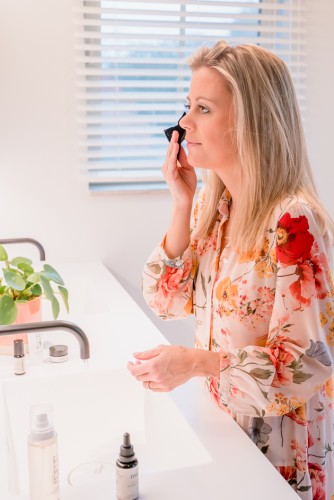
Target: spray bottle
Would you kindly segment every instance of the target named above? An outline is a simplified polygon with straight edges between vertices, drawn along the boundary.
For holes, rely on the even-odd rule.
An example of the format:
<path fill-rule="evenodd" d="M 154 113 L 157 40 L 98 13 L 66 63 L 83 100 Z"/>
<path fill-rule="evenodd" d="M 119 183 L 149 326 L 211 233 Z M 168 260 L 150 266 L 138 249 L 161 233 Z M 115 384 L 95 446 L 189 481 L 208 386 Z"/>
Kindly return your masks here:
<path fill-rule="evenodd" d="M 28 440 L 29 470 L 30 494 L 30 500 L 59 500 L 59 472 L 58 453 L 57 436 L 54 430 L 52 419 L 52 407 L 49 405 L 33 405 L 30 410 L 30 432 Z"/>

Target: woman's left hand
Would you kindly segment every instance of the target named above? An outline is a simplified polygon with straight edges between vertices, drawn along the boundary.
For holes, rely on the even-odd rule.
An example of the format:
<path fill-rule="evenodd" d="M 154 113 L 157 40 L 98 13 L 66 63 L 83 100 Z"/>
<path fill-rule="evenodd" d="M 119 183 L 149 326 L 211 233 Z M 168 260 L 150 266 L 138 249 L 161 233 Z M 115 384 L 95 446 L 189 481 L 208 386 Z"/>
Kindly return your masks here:
<path fill-rule="evenodd" d="M 137 380 L 142 382 L 144 387 L 159 392 L 167 392 L 172 390 L 185 382 L 195 375 L 196 358 L 197 350 L 180 346 L 160 345 L 155 348 L 139 353 L 134 353 L 134 357 L 137 361 L 128 363 L 128 368 L 130 372 Z"/>
<path fill-rule="evenodd" d="M 128 363 L 128 368 L 131 374 L 147 388 L 157 392 L 167 392 L 172 390 L 195 376 L 219 376 L 219 353 L 215 352 L 181 346 L 167 345 L 160 345 L 155 348 L 139 353 L 134 353 L 135 363 L 131 362 Z"/>

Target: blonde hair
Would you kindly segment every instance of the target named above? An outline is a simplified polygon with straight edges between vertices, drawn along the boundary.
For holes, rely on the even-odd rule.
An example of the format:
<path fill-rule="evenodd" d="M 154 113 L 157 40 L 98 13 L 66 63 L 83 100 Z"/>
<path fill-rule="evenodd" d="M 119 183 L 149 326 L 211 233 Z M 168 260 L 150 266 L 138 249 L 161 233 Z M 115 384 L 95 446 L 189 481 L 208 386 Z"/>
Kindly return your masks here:
<path fill-rule="evenodd" d="M 193 71 L 203 66 L 216 69 L 225 79 L 232 95 L 236 135 L 237 148 L 242 170 L 242 191 L 231 230 L 230 240 L 233 247 L 241 251 L 248 251 L 261 246 L 273 210 L 281 200 L 290 195 L 300 196 L 315 209 L 322 234 L 328 229 L 333 236 L 334 225 L 330 217 L 317 198 L 317 191 L 311 170 L 307 153 L 299 108 L 291 76 L 284 62 L 270 51 L 254 45 L 241 45 L 233 47 L 220 40 L 211 48 L 201 48 L 190 58 L 189 65 Z M 206 188 L 205 204 L 196 232 L 196 237 L 204 237 L 208 235 L 217 217 L 217 205 L 226 186 L 214 171 L 205 171 L 203 177 Z"/>

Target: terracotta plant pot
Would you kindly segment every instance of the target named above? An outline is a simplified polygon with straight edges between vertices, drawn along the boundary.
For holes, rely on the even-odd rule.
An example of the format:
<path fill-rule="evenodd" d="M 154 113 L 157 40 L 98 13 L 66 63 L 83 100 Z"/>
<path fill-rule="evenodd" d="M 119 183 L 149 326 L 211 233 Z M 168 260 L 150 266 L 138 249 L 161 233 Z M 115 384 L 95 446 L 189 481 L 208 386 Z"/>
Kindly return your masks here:
<path fill-rule="evenodd" d="M 16 304 L 18 311 L 17 317 L 15 323 L 16 324 L 35 322 L 42 320 L 42 314 L 41 301 L 40 297 L 30 301 L 18 303 Z M 28 334 L 15 334 L 17 335 L 0 336 L 0 354 L 13 355 L 14 351 L 13 346 L 13 341 L 16 339 L 22 339 L 24 343 L 25 353 L 29 352 L 28 351 Z"/>

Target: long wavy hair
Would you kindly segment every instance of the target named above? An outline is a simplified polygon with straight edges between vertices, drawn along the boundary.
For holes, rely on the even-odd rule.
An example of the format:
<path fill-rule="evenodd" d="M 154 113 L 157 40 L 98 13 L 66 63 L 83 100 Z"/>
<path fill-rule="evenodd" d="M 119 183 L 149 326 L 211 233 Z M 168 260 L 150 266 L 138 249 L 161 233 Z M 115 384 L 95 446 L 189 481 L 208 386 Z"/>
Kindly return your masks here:
<path fill-rule="evenodd" d="M 232 246 L 241 251 L 247 251 L 260 247 L 271 216 L 274 209 L 281 200 L 291 195 L 300 196 L 313 207 L 317 215 L 319 226 L 323 235 L 328 229 L 333 238 L 334 224 L 327 212 L 319 201 L 316 187 L 310 167 L 299 108 L 292 80 L 288 69 L 284 62 L 270 51 L 255 45 L 240 45 L 233 48 L 224 41 L 220 41 L 211 48 L 201 48 L 189 59 L 189 65 L 192 71 L 204 66 L 215 69 L 223 76 L 232 95 L 237 148 L 242 170 L 242 191 L 231 230 L 230 241 Z M 206 193 L 205 202 L 196 232 L 196 237 L 204 237 L 209 234 L 217 215 L 216 210 L 220 198 L 225 188 L 224 184 L 215 172 L 204 170 L 203 177 Z"/>

